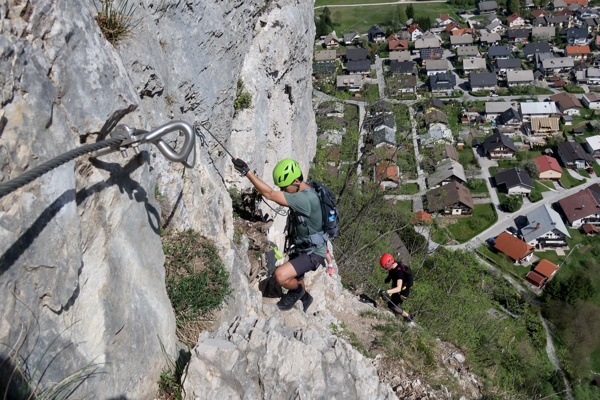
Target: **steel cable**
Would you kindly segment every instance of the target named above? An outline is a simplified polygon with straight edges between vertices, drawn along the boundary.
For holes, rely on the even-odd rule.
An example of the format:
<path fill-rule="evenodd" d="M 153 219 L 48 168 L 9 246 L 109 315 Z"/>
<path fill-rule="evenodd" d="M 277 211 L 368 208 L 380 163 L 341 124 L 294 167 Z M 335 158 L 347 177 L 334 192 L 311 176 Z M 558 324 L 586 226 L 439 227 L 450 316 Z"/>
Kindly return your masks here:
<path fill-rule="evenodd" d="M 84 154 L 93 152 L 101 149 L 119 144 L 125 140 L 123 136 L 85 145 L 69 151 L 44 163 L 33 168 L 14 179 L 0 185 L 0 198 L 1 198 L 43 175 L 48 172 Z"/>

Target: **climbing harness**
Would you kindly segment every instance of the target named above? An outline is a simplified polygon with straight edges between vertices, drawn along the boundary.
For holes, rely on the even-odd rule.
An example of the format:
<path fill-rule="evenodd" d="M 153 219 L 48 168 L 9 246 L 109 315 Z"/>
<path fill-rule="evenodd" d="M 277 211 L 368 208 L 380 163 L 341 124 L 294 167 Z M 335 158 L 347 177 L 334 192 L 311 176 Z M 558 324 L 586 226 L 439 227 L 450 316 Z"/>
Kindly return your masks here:
<path fill-rule="evenodd" d="M 95 158 L 115 152 L 119 150 L 124 157 L 128 157 L 127 149 L 132 148 L 135 154 L 139 154 L 139 144 L 153 143 L 169 161 L 182 163 L 186 168 L 192 168 L 195 164 L 195 141 L 194 128 L 185 121 L 171 121 L 151 131 L 138 130 L 125 125 L 119 125 L 108 135 L 112 138 L 82 146 L 67 152 L 29 170 L 18 177 L 0 185 L 0 198 L 1 198 L 52 170 L 82 155 L 89 153 Z M 179 151 L 174 149 L 161 138 L 167 134 L 176 131 L 183 132 L 184 142 Z"/>

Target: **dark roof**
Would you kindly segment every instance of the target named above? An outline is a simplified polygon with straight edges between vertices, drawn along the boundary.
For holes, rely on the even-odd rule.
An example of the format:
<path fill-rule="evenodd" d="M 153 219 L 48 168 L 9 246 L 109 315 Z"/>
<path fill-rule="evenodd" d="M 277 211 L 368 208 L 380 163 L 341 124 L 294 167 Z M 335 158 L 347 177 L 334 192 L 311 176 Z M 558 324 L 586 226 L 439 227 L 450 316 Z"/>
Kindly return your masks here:
<path fill-rule="evenodd" d="M 480 11 L 492 11 L 498 8 L 498 5 L 496 1 L 482 1 L 478 3 L 477 6 Z"/>
<path fill-rule="evenodd" d="M 439 99 L 435 98 L 432 98 L 428 103 L 428 107 L 434 107 L 439 109 L 442 110 L 445 108 L 445 105 L 443 101 Z"/>
<path fill-rule="evenodd" d="M 391 64 L 391 72 L 407 73 L 411 73 L 415 72 L 415 63 L 412 61 L 392 61 Z"/>
<path fill-rule="evenodd" d="M 348 71 L 351 72 L 356 72 L 369 71 L 371 67 L 371 65 L 370 60 L 361 60 L 357 61 L 348 61 L 347 66 Z"/>
<path fill-rule="evenodd" d="M 502 124 L 506 124 L 512 120 L 515 119 L 522 121 L 522 118 L 518 111 L 511 107 L 506 110 L 500 114 L 498 118 L 500 123 Z"/>
<path fill-rule="evenodd" d="M 532 180 L 527 171 L 523 170 L 519 168 L 512 168 L 497 173 L 494 178 L 495 178 L 496 184 L 498 186 L 504 185 L 507 189 L 518 186 L 524 186 L 533 189 L 534 187 Z"/>
<path fill-rule="evenodd" d="M 520 68 L 521 66 L 521 60 L 517 58 L 509 58 L 505 59 L 499 59 L 495 61 L 496 65 L 498 69 L 505 68 Z"/>
<path fill-rule="evenodd" d="M 569 163 L 574 163 L 575 161 L 582 160 L 589 162 L 594 162 L 594 158 L 590 154 L 586 152 L 580 144 L 576 142 L 558 142 L 558 149 L 563 158 L 563 161 Z"/>
<path fill-rule="evenodd" d="M 475 207 L 469 189 L 462 185 L 456 182 L 452 182 L 450 183 L 426 192 L 426 196 L 428 205 L 428 212 L 434 212 L 443 210 L 447 207 L 460 203 L 472 209 Z"/>
<path fill-rule="evenodd" d="M 545 42 L 535 42 L 533 43 L 528 43 L 524 46 L 523 51 L 524 55 L 527 56 L 534 55 L 540 53 L 550 53 L 551 51 L 551 47 L 549 43 Z"/>
<path fill-rule="evenodd" d="M 427 124 L 438 122 L 448 123 L 448 116 L 442 111 L 436 109 L 430 111 L 424 115 L 424 119 Z"/>
<path fill-rule="evenodd" d="M 483 142 L 483 146 L 486 152 L 488 153 L 492 151 L 501 146 L 506 147 L 516 152 L 517 151 L 515 146 L 511 139 L 510 139 L 503 134 L 498 132 L 496 132 L 489 137 Z"/>
<path fill-rule="evenodd" d="M 423 59 L 439 59 L 442 57 L 443 53 L 443 49 L 439 47 L 435 48 L 431 48 L 421 49 L 420 52 L 420 58 Z"/>
<path fill-rule="evenodd" d="M 490 46 L 488 50 L 488 56 L 491 57 L 506 56 L 510 56 L 512 53 L 511 47 L 507 46 Z"/>
<path fill-rule="evenodd" d="M 495 86 L 497 83 L 497 77 L 495 73 L 487 72 L 482 73 L 471 73 L 469 76 L 469 81 L 472 88 L 479 87 L 484 87 Z"/>
<path fill-rule="evenodd" d="M 453 88 L 456 84 L 456 78 L 454 74 L 439 73 L 429 77 L 429 84 L 432 89 L 441 88 Z"/>
<path fill-rule="evenodd" d="M 530 29 L 509 29 L 507 32 L 507 37 L 510 38 L 528 38 L 530 33 Z"/>
<path fill-rule="evenodd" d="M 600 184 L 596 184 L 598 183 L 590 185 L 587 189 L 588 189 L 592 194 L 597 202 L 600 204 Z"/>
<path fill-rule="evenodd" d="M 319 63 L 313 63 L 313 74 L 331 74 L 335 72 L 337 68 L 337 66 L 332 62 L 323 62 Z"/>
<path fill-rule="evenodd" d="M 371 35 L 385 35 L 385 33 L 378 25 L 374 25 L 368 30 L 368 34 Z"/>
<path fill-rule="evenodd" d="M 583 28 L 572 27 L 567 29 L 567 40 L 574 39 L 583 38 L 587 38 L 588 34 L 588 33 L 587 29 Z"/>
<path fill-rule="evenodd" d="M 570 224 L 580 219 L 596 213 L 600 212 L 600 207 L 592 192 L 587 188 L 564 198 L 558 201 L 565 217 Z"/>
<path fill-rule="evenodd" d="M 357 61 L 362 60 L 366 60 L 368 56 L 368 51 L 367 49 L 359 48 L 356 48 L 352 49 L 347 49 L 346 52 L 346 59 L 348 60 Z"/>

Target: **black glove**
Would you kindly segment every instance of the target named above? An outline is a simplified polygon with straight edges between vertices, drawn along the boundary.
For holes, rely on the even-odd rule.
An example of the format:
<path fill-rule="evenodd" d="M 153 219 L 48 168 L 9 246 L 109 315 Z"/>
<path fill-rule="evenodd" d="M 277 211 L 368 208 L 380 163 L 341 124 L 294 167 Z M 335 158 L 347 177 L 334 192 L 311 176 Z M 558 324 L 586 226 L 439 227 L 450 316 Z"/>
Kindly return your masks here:
<path fill-rule="evenodd" d="M 386 291 L 382 289 L 378 289 L 378 293 L 381 297 L 385 299 L 387 297 L 388 297 L 387 291 Z"/>
<path fill-rule="evenodd" d="M 232 161 L 234 165 L 234 168 L 244 176 L 250 171 L 250 170 L 246 162 L 239 158 L 232 158 Z"/>

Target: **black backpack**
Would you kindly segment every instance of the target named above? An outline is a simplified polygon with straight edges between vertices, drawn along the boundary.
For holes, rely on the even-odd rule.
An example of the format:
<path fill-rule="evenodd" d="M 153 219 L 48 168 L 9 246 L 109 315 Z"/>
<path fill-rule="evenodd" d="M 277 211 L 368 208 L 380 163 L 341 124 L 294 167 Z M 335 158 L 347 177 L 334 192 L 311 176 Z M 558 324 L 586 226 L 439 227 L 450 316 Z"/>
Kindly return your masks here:
<path fill-rule="evenodd" d="M 320 200 L 322 212 L 323 227 L 322 230 L 330 239 L 340 235 L 339 224 L 339 211 L 335 203 L 336 197 L 332 191 L 320 182 L 313 180 L 307 182 L 316 192 Z"/>

